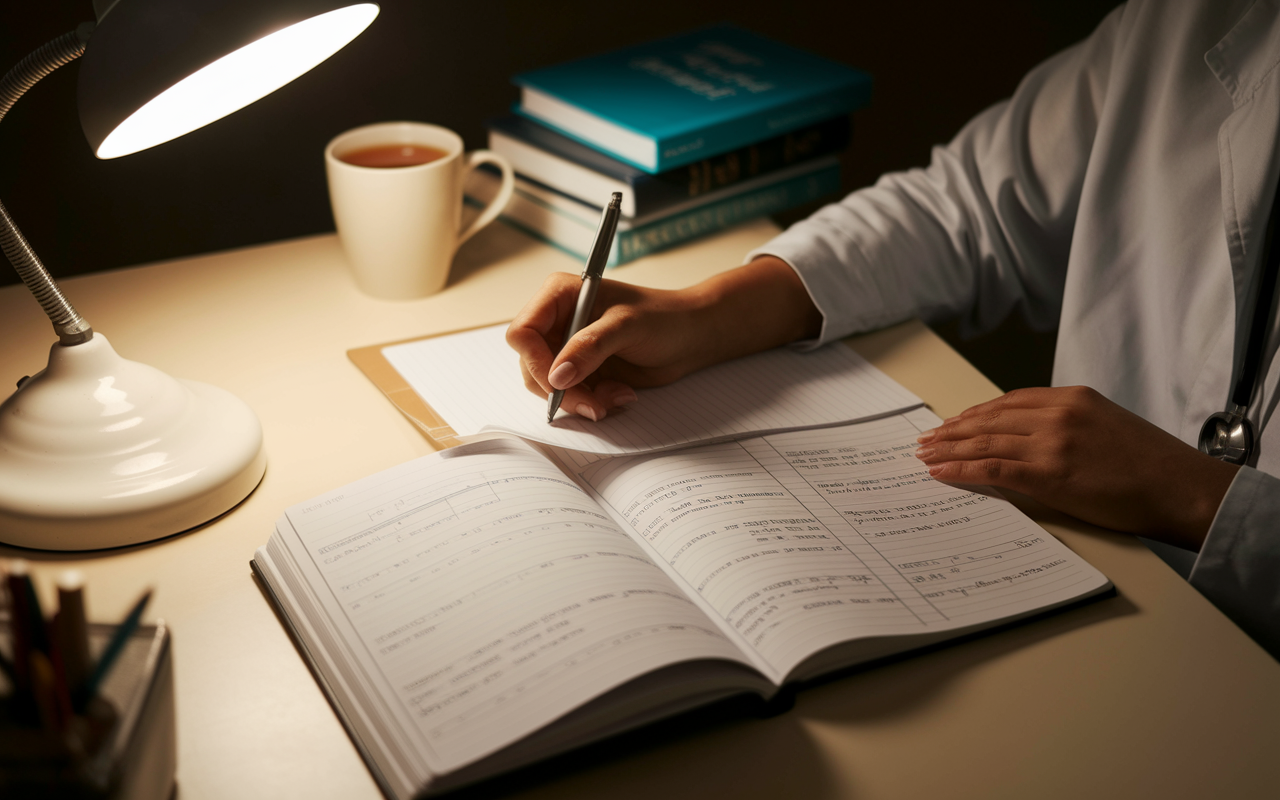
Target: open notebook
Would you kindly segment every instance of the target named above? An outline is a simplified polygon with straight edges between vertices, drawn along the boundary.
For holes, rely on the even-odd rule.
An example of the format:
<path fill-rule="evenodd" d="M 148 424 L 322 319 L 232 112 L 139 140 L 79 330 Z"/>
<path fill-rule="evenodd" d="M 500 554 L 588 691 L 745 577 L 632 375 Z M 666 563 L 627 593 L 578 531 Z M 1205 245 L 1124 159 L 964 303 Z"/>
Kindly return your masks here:
<path fill-rule="evenodd" d="M 854 424 L 802 429 L 637 454 L 610 455 L 539 445 L 506 435 L 470 443 L 412 461 L 289 508 L 252 562 L 385 793 L 394 799 L 444 791 L 699 705 L 744 692 L 771 698 L 783 685 L 1053 609 L 1108 590 L 1108 580 L 1002 498 L 936 483 L 913 455 L 918 432 L 939 422 L 929 409 L 918 407 Z"/>

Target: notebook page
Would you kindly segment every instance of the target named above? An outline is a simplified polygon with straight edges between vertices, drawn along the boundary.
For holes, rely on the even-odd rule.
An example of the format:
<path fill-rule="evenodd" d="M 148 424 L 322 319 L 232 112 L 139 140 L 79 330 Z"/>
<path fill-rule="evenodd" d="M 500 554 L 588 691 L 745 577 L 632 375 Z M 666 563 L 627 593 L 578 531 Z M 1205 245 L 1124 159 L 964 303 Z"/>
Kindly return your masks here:
<path fill-rule="evenodd" d="M 637 457 L 606 459 L 562 452 L 558 454 L 650 552 L 745 649 L 755 649 L 783 676 L 810 655 L 851 638 L 957 630 L 1063 603 L 1108 586 L 1107 579 L 1003 499 L 952 487 L 933 480 L 914 454 L 917 433 L 940 422 L 927 408 L 850 426 L 784 434 Z"/>
<path fill-rule="evenodd" d="M 510 439 L 472 444 L 415 460 L 289 509 L 277 531 L 327 616 L 384 706 L 382 714 L 397 721 L 432 774 L 450 772 L 530 734 L 605 691 L 662 666 L 702 657 L 749 662 L 581 489 L 528 446 Z"/>
<path fill-rule="evenodd" d="M 720 364 L 689 375 L 672 385 L 637 391 L 640 399 L 596 424 L 561 411 L 551 425 L 546 422 L 546 401 L 525 390 L 521 379 L 517 354 L 505 344 L 505 325 L 386 347 L 382 353 L 416 391 L 462 437 L 494 430 L 562 448 L 601 454 L 632 454 L 776 431 L 826 426 L 894 413 L 922 404 L 917 398 L 844 345 L 836 343 L 807 354 L 782 348 Z"/>

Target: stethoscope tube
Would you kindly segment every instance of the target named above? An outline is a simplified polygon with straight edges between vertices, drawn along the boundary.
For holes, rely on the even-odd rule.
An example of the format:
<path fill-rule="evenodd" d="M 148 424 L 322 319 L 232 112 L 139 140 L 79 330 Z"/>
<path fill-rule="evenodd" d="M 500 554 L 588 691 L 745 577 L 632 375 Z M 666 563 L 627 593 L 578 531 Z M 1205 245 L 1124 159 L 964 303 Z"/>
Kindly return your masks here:
<path fill-rule="evenodd" d="M 1256 443 L 1253 427 L 1246 415 L 1256 387 L 1263 349 L 1274 311 L 1277 277 L 1280 273 L 1280 248 L 1275 247 L 1275 234 L 1280 214 L 1280 182 L 1275 195 L 1264 235 L 1262 270 L 1258 287 L 1252 298 L 1250 311 L 1249 332 L 1242 364 L 1226 411 L 1213 414 L 1206 420 L 1200 432 L 1199 450 L 1228 463 L 1245 465 L 1252 457 Z"/>

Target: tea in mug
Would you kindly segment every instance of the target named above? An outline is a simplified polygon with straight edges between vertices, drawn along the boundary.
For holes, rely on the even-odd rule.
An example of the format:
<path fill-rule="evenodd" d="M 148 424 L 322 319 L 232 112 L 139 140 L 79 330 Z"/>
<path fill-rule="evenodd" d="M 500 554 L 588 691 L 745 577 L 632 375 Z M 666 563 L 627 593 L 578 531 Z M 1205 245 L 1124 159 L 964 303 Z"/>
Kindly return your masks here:
<path fill-rule="evenodd" d="M 337 156 L 341 161 L 355 166 L 377 168 L 391 168 L 413 166 L 429 163 L 448 155 L 447 151 L 429 146 L 414 144 L 384 144 L 359 149 Z"/>

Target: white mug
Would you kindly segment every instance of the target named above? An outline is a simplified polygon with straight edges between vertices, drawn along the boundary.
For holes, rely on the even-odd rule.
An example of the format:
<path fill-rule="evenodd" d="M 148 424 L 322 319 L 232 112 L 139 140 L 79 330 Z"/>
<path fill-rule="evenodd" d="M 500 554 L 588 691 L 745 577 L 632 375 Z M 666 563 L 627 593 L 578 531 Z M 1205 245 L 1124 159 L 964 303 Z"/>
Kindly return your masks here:
<path fill-rule="evenodd" d="M 326 170 L 332 209 L 340 239 L 358 286 L 368 295 L 385 299 L 414 299 L 434 294 L 444 288 L 456 248 L 499 215 L 511 196 L 514 180 L 511 166 L 501 156 L 483 149 L 465 154 L 462 139 L 452 131 L 439 126 L 415 122 L 386 122 L 353 129 L 331 139 L 325 150 Z M 496 196 L 465 230 L 461 230 L 464 178 L 481 163 L 493 163 L 502 171 L 502 185 Z M 389 167 L 356 166 L 341 159 L 355 152 L 385 145 L 416 145 L 443 151 L 443 155 L 426 163 Z"/>

